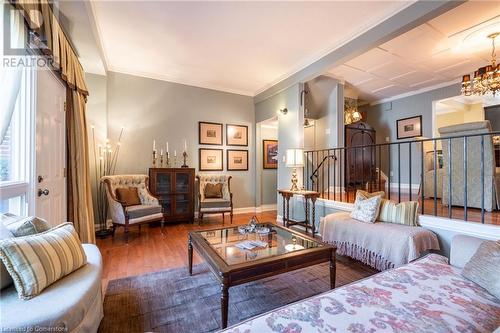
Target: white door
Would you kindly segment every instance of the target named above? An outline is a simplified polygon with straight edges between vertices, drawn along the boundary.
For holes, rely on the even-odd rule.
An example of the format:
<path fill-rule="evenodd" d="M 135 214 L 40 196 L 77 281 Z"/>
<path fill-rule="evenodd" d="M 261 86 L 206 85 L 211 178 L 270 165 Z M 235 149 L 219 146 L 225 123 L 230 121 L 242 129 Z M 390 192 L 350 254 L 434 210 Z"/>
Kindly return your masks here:
<path fill-rule="evenodd" d="M 58 77 L 49 70 L 37 70 L 36 115 L 36 151 L 35 196 L 36 200 L 35 207 L 36 216 L 46 219 L 53 226 L 66 221 L 66 181 L 65 176 L 66 158 L 65 115 L 64 104 L 66 96 L 65 87 Z"/>

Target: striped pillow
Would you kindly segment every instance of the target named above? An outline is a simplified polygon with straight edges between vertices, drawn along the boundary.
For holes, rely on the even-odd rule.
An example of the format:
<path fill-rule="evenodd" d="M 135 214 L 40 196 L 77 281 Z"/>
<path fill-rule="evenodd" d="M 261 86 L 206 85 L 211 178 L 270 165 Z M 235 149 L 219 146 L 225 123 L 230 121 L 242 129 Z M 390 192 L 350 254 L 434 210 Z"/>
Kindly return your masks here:
<path fill-rule="evenodd" d="M 45 232 L 34 235 L 7 239 L 0 241 L 0 258 L 5 265 L 14 282 L 19 298 L 24 299 L 29 299 L 36 296 L 46 287 L 86 264 L 87 259 L 77 234 L 72 223 L 64 223 Z"/>
<path fill-rule="evenodd" d="M 392 201 L 383 199 L 380 206 L 380 210 L 379 214 L 378 221 L 383 222 L 395 223 L 399 224 L 403 224 L 411 226 L 418 226 L 418 209 L 419 203 L 416 201 L 401 202 L 399 204 Z"/>

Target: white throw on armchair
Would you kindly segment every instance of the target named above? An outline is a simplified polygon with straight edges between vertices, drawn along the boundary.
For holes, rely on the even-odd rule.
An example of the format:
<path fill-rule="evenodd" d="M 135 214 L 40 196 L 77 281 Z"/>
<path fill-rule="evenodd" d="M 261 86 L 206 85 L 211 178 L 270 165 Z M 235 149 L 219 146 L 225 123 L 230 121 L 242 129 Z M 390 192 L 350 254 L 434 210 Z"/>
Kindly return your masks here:
<path fill-rule="evenodd" d="M 233 194 L 231 193 L 230 184 L 231 176 L 214 174 L 196 175 L 198 183 L 198 219 L 200 224 L 205 214 L 213 214 L 222 213 L 223 217 L 223 224 L 224 222 L 224 213 L 230 213 L 230 222 L 232 225 L 233 215 Z M 205 193 L 206 184 L 222 184 L 222 198 L 206 198 Z"/>
<path fill-rule="evenodd" d="M 163 226 L 164 219 L 162 206 L 160 205 L 159 200 L 150 193 L 148 187 L 148 175 L 114 175 L 102 177 L 101 182 L 105 183 L 110 213 L 113 224 L 113 236 L 117 226 L 123 226 L 125 229 L 126 242 L 128 243 L 128 234 L 130 225 L 138 225 L 140 231 L 140 226 L 147 223 L 161 221 Z M 139 205 L 126 206 L 125 203 L 118 200 L 116 192 L 117 188 L 131 188 L 136 187 L 140 201 Z"/>

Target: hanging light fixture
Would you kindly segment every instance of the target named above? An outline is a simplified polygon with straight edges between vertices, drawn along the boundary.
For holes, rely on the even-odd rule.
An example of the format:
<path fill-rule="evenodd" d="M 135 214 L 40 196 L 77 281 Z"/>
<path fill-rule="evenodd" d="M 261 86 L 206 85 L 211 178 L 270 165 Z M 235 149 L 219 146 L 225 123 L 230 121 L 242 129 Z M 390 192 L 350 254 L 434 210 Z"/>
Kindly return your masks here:
<path fill-rule="evenodd" d="M 353 100 L 349 98 L 345 98 L 345 108 L 344 115 L 345 117 L 344 122 L 346 125 L 354 123 L 359 121 L 362 120 L 362 116 L 360 112 L 358 111 L 357 106 L 357 100 Z M 354 102 L 349 102 L 352 100 Z"/>
<path fill-rule="evenodd" d="M 462 83 L 461 94 L 466 96 L 477 95 L 491 95 L 495 96 L 496 93 L 500 92 L 500 64 L 497 64 L 496 59 L 495 38 L 499 36 L 500 32 L 496 32 L 486 36 L 492 40 L 491 64 L 480 68 L 474 72 L 474 76 L 472 80 L 469 74 L 463 76 Z"/>
<path fill-rule="evenodd" d="M 314 125 L 314 121 L 310 119 L 309 118 L 309 111 L 307 107 L 307 101 L 306 96 L 308 93 L 308 91 L 306 90 L 302 90 L 301 95 L 301 105 L 303 106 L 304 110 L 304 120 L 303 127 L 305 128 L 310 127 Z"/>

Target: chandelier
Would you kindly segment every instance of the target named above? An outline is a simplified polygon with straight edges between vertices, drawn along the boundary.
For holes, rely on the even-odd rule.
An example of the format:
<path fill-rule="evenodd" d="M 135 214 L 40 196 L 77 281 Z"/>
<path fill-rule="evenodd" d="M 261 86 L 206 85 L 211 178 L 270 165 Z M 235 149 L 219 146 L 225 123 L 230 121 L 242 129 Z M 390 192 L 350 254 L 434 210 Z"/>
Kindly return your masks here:
<path fill-rule="evenodd" d="M 481 95 L 492 94 L 493 96 L 500 91 L 500 64 L 497 65 L 496 61 L 495 38 L 499 36 L 500 32 L 496 32 L 486 36 L 492 40 L 491 64 L 480 68 L 474 72 L 474 76 L 472 80 L 470 75 L 464 75 L 462 79 L 462 84 L 461 93 L 466 96 L 475 95 Z"/>

